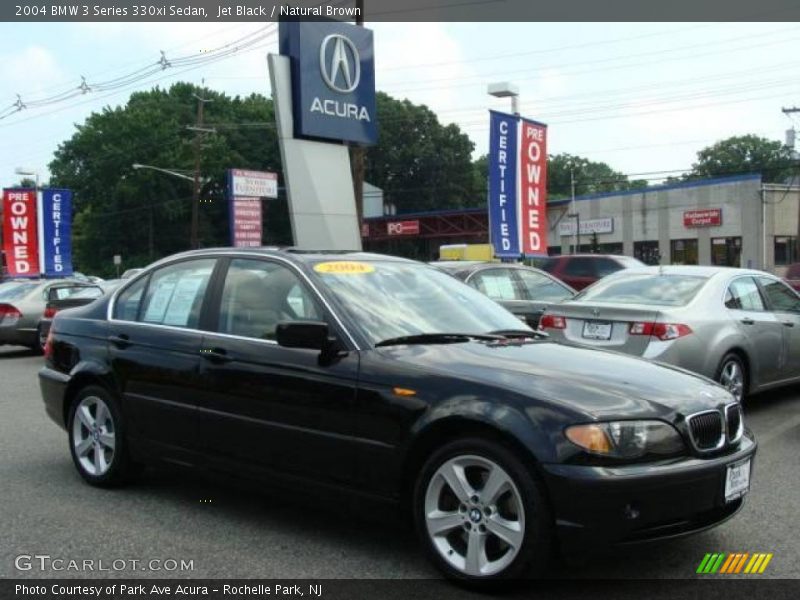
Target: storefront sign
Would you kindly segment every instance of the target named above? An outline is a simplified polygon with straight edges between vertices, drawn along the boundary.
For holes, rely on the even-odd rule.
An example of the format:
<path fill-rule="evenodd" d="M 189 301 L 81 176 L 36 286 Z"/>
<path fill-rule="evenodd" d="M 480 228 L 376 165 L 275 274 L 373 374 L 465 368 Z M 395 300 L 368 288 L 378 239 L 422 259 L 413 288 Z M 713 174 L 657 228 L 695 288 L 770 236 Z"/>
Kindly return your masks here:
<path fill-rule="evenodd" d="M 37 227 L 36 194 L 35 190 L 11 189 L 5 189 L 3 196 L 3 238 L 8 274 L 13 277 L 35 277 L 40 275 Z"/>
<path fill-rule="evenodd" d="M 521 122 L 520 163 L 520 190 L 521 250 L 523 255 L 547 255 L 547 215 L 546 211 L 547 155 L 547 129 L 545 125 L 522 118 Z"/>
<path fill-rule="evenodd" d="M 376 143 L 377 134 L 373 38 L 371 30 L 351 24 L 333 21 L 297 21 L 281 21 L 279 25 L 280 53 L 291 58 L 292 95 L 295 137 L 319 138 L 353 142 L 368 145 Z"/>
<path fill-rule="evenodd" d="M 44 271 L 45 276 L 60 277 L 66 277 L 72 275 L 73 271 L 71 249 L 71 214 L 72 194 L 71 190 L 61 189 L 44 189 L 42 193 L 41 218 L 42 222 L 42 234 L 41 247 Z"/>
<path fill-rule="evenodd" d="M 685 211 L 683 214 L 683 220 L 685 228 L 690 228 L 713 227 L 722 225 L 722 210 L 719 208 L 707 209 Z"/>
<path fill-rule="evenodd" d="M 522 255 L 547 255 L 546 184 L 547 180 L 546 165 L 547 149 L 545 125 L 513 115 L 490 111 L 489 176 L 489 195 L 488 202 L 491 240 L 497 257 L 516 258 Z"/>
<path fill-rule="evenodd" d="M 387 222 L 387 234 L 391 236 L 400 235 L 415 235 L 419 234 L 420 228 L 419 220 L 406 220 L 408 221 Z"/>
<path fill-rule="evenodd" d="M 276 198 L 278 197 L 277 182 L 277 174 L 270 172 L 253 171 L 236 169 L 232 169 L 230 174 L 231 184 L 231 192 L 233 196 Z"/>
<path fill-rule="evenodd" d="M 595 234 L 606 234 L 613 233 L 614 229 L 614 217 L 605 218 L 581 220 L 580 225 L 580 235 Z M 571 236 L 575 235 L 577 226 L 575 220 L 570 219 L 560 223 L 558 228 L 560 236 Z"/>

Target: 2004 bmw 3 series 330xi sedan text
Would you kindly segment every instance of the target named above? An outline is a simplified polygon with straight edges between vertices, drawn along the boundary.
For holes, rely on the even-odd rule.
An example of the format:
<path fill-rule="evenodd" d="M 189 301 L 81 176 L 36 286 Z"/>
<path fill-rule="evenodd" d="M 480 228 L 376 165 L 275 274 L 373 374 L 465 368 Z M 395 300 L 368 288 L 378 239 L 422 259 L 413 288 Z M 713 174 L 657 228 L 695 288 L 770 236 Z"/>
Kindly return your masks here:
<path fill-rule="evenodd" d="M 40 381 L 47 414 L 68 432 L 70 450 L 79 473 L 92 485 L 122 484 L 141 463 L 166 462 L 232 472 L 266 482 L 281 478 L 294 485 L 337 487 L 401 502 L 409 508 L 426 553 L 446 575 L 471 582 L 537 575 L 556 540 L 567 546 L 634 542 L 695 532 L 722 522 L 739 511 L 748 490 L 756 442 L 745 427 L 740 407 L 726 389 L 689 373 L 620 354 L 556 344 L 522 325 L 519 319 L 477 291 L 430 266 L 398 258 L 360 253 L 313 253 L 264 249 L 223 249 L 188 252 L 154 264 L 109 296 L 56 316 L 47 344 Z"/>

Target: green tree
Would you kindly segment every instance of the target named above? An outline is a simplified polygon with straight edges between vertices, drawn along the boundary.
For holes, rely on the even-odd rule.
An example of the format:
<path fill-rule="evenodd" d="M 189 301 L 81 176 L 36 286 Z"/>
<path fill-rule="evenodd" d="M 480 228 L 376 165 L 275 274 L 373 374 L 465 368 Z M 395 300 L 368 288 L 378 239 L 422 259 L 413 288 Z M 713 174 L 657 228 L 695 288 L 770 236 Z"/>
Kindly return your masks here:
<path fill-rule="evenodd" d="M 482 190 L 478 188 L 471 157 L 474 147 L 473 141 L 454 124 L 442 125 L 435 114 L 427 106 L 414 104 L 407 99 L 399 100 L 379 91 L 377 100 L 379 143 L 367 150 L 365 162 L 366 180 L 384 190 L 385 201 L 396 205 L 398 211 L 428 210 L 477 206 L 485 203 L 485 181 Z"/>
<path fill-rule="evenodd" d="M 139 266 L 159 257 L 188 248 L 192 182 L 150 170 L 131 168 L 137 163 L 190 173 L 194 165 L 193 144 L 195 133 L 186 128 L 196 123 L 196 94 L 213 100 L 206 105 L 205 122 L 216 129 L 216 133 L 204 135 L 201 148 L 201 175 L 206 182 L 201 189 L 200 220 L 201 245 L 223 245 L 228 243 L 227 206 L 225 200 L 225 169 L 232 167 L 279 171 L 280 165 L 275 129 L 264 125 L 274 123 L 271 101 L 259 95 L 233 98 L 183 82 L 169 88 L 133 93 L 125 106 L 104 109 L 91 115 L 68 140 L 60 145 L 50 166 L 53 185 L 72 188 L 75 193 L 74 243 L 76 264 L 84 271 L 111 273 L 113 255 L 120 254 L 126 266 Z M 265 202 L 268 224 L 271 206 Z"/>
<path fill-rule="evenodd" d="M 761 172 L 764 182 L 781 182 L 786 180 L 796 167 L 796 161 L 792 160 L 791 149 L 780 142 L 750 134 L 727 138 L 697 152 L 697 160 L 692 167 L 692 171 L 684 178 L 693 179 Z"/>
<path fill-rule="evenodd" d="M 629 181 L 626 175 L 615 170 L 606 163 L 592 161 L 583 157 L 565 153 L 548 156 L 548 197 L 554 199 L 562 198 L 571 196 L 571 170 L 574 175 L 576 196 L 596 193 L 629 190 L 635 187 L 643 187 L 642 182 L 646 187 L 646 182 L 639 180 L 633 182 Z"/>

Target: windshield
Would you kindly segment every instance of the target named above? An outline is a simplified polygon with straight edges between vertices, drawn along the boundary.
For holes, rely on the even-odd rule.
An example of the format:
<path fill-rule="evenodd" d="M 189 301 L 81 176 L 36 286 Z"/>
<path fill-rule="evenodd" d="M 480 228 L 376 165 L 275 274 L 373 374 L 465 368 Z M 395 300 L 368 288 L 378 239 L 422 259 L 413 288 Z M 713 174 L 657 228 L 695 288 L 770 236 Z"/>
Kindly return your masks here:
<path fill-rule="evenodd" d="M 600 280 L 576 296 L 574 300 L 589 302 L 623 304 L 637 304 L 667 306 L 682 306 L 690 302 L 705 283 L 708 278 L 697 276 L 658 274 L 622 274 L 618 276 Z"/>
<path fill-rule="evenodd" d="M 492 331 L 528 329 L 520 320 L 487 297 L 451 276 L 425 265 L 412 263 L 339 261 L 318 263 L 313 267 L 316 273 L 342 304 L 373 344 L 396 337 L 435 333 L 485 334 Z"/>

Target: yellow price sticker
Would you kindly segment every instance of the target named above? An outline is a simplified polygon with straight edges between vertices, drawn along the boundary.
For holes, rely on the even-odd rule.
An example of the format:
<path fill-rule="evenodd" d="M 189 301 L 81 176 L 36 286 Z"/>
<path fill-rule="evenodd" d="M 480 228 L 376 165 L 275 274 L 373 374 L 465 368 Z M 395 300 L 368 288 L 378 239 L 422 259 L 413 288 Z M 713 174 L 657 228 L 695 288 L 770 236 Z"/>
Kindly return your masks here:
<path fill-rule="evenodd" d="M 372 273 L 376 268 L 372 265 L 367 263 L 350 261 L 337 261 L 333 262 L 318 263 L 313 267 L 316 272 L 329 274 L 346 275 Z"/>

